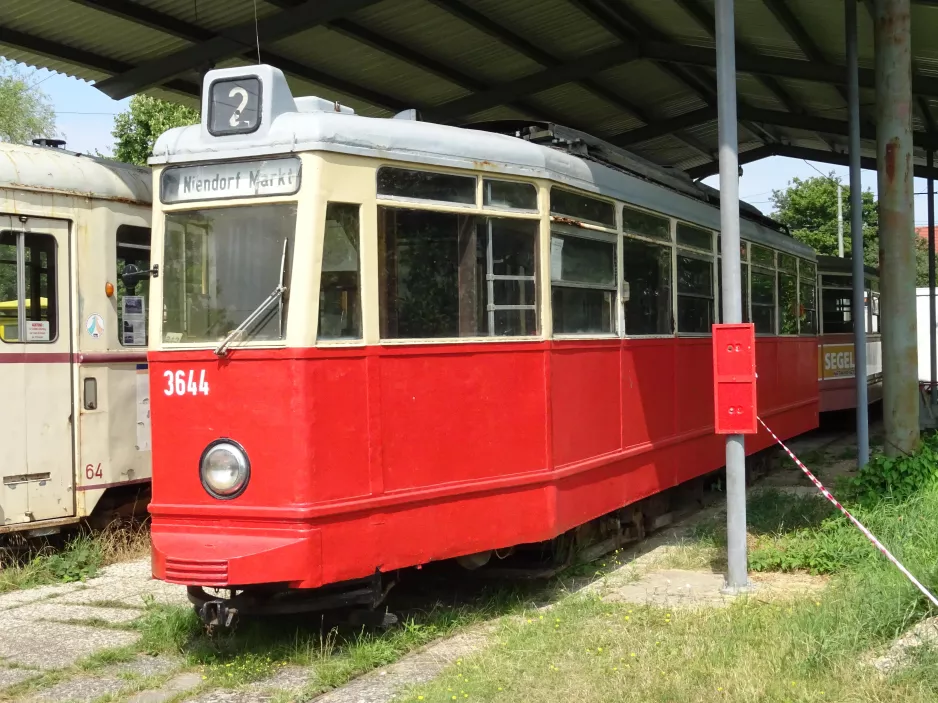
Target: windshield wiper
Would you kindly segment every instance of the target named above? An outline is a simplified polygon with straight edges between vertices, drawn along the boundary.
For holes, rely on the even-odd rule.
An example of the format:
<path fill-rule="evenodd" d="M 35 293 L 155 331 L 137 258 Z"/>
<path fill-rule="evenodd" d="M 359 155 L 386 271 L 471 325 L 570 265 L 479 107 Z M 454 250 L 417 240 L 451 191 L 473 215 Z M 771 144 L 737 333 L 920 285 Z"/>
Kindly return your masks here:
<path fill-rule="evenodd" d="M 278 285 L 271 293 L 243 322 L 230 332 L 220 344 L 215 348 L 214 353 L 220 357 L 227 353 L 227 347 L 239 336 L 245 331 L 275 303 L 279 303 L 280 311 L 281 338 L 283 331 L 283 307 L 282 300 L 287 288 L 284 284 L 285 280 L 288 241 L 284 240 L 281 264 L 280 281 Z"/>
<path fill-rule="evenodd" d="M 279 284 L 271 293 L 240 325 L 230 332 L 222 342 L 215 348 L 214 353 L 218 356 L 224 356 L 229 345 L 259 318 L 276 302 L 280 301 L 287 289 L 284 285 Z"/>

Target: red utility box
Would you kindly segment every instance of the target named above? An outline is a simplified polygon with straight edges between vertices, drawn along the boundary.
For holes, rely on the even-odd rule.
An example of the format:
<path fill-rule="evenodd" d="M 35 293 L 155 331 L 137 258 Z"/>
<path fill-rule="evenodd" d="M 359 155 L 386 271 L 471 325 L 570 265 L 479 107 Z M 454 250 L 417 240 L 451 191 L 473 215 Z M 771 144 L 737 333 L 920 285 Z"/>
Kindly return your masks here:
<path fill-rule="evenodd" d="M 756 434 L 757 428 L 755 347 L 754 324 L 718 324 L 713 326 L 714 395 L 715 403 L 715 434 Z"/>

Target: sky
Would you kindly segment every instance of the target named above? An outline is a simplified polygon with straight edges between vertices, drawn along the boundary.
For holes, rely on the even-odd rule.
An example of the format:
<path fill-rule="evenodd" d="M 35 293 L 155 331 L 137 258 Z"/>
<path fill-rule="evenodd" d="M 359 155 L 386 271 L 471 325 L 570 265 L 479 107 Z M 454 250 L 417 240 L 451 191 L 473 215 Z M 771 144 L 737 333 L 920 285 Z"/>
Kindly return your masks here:
<path fill-rule="evenodd" d="M 112 131 L 114 116 L 128 107 L 129 99 L 115 101 L 94 88 L 93 84 L 42 69 L 32 70 L 20 65 L 21 70 L 29 72 L 51 101 L 56 112 L 59 137 L 65 139 L 70 150 L 86 153 L 110 154 L 113 149 Z M 849 173 L 846 167 L 780 157 L 771 157 L 761 161 L 745 165 L 740 183 L 740 197 L 769 215 L 772 209 L 771 195 L 773 190 L 784 189 L 795 177 L 806 178 L 833 173 L 846 185 L 849 181 Z M 915 179 L 915 225 L 927 225 L 926 180 Z M 876 193 L 876 172 L 864 170 L 862 174 L 862 187 Z M 719 188 L 719 176 L 711 176 L 703 182 Z"/>

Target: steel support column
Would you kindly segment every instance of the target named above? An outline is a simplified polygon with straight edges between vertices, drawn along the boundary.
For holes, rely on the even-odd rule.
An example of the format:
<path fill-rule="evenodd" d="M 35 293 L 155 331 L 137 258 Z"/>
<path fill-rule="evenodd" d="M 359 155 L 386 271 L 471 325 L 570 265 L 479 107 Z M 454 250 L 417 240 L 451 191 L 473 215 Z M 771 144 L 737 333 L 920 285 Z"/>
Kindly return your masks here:
<path fill-rule="evenodd" d="M 720 199 L 723 286 L 721 291 L 723 318 L 724 323 L 737 323 L 742 322 L 739 202 L 739 177 L 734 10 L 734 0 L 716 0 L 715 7 L 719 131 Z M 728 567 L 725 590 L 734 593 L 748 587 L 746 528 L 745 452 L 743 435 L 727 435 L 726 440 L 727 513 Z"/>
<path fill-rule="evenodd" d="M 886 454 L 892 456 L 913 452 L 919 445 L 919 403 L 917 373 L 916 297 L 916 268 L 913 208 L 913 168 L 911 66 L 910 0 L 875 0 L 877 127 L 877 151 L 880 237 L 881 319 L 884 390 L 883 405 Z"/>
<path fill-rule="evenodd" d="M 929 174 L 927 182 L 928 200 L 927 210 L 928 214 L 928 266 L 929 288 L 929 316 L 930 376 L 930 404 L 935 407 L 938 397 L 938 353 L 936 335 L 936 296 L 935 239 L 934 178 L 930 171 L 933 167 L 934 153 L 930 148 L 927 152 L 927 166 L 929 170 Z"/>
<path fill-rule="evenodd" d="M 852 301 L 853 307 L 855 360 L 857 459 L 858 468 L 865 466 L 869 460 L 868 392 L 866 368 L 866 336 L 864 307 L 865 293 L 861 169 L 861 140 L 860 103 L 858 73 L 857 0 L 845 0 L 845 30 L 848 79 L 847 83 L 849 119 L 850 199 L 853 290 Z"/>

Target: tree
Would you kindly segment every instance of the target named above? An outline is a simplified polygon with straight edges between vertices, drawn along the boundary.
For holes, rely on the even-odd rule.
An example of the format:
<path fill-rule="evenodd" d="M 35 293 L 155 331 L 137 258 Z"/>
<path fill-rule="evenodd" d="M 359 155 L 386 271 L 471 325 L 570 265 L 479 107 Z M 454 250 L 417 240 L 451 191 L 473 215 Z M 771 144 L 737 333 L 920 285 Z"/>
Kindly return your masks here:
<path fill-rule="evenodd" d="M 795 238 L 809 245 L 822 255 L 838 256 L 837 228 L 837 185 L 841 181 L 832 173 L 827 176 L 819 176 L 806 179 L 794 178 L 786 189 L 773 191 L 771 198 L 775 207 L 772 216 L 787 226 Z M 861 195 L 862 207 L 864 261 L 866 265 L 879 268 L 878 204 L 872 192 L 868 190 Z M 850 190 L 845 184 L 842 189 L 844 226 L 844 251 L 847 256 L 852 253 Z M 927 245 L 916 242 L 917 286 L 927 285 Z"/>
<path fill-rule="evenodd" d="M 55 113 L 47 95 L 36 87 L 37 80 L 32 72 L 20 71 L 13 62 L 0 59 L 0 142 L 29 144 L 33 138 L 44 137 L 51 137 L 55 135 Z"/>
<path fill-rule="evenodd" d="M 132 164 L 145 165 L 158 137 L 171 128 L 199 123 L 199 112 L 185 106 L 143 95 L 137 95 L 131 98 L 129 109 L 117 115 L 112 134 L 116 139 L 114 158 Z"/>

